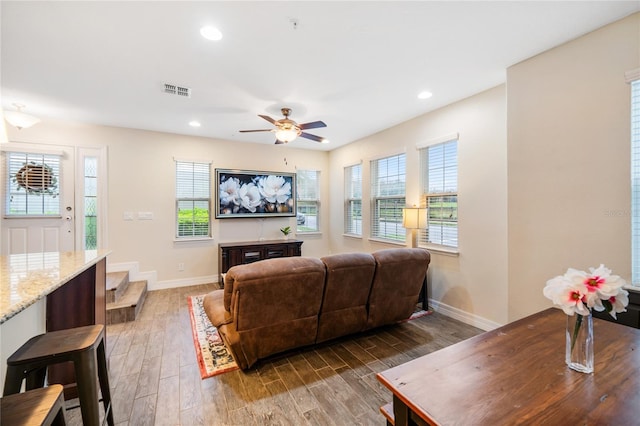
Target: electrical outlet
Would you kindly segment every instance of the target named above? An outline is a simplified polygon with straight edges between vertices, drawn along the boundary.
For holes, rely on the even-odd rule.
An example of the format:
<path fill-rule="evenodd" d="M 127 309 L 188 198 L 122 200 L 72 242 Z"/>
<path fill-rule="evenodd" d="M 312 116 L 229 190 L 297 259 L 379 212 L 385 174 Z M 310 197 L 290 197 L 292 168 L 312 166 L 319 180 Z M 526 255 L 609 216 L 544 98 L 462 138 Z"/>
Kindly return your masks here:
<path fill-rule="evenodd" d="M 185 265 L 185 264 L 181 262 L 182 263 L 178 263 L 178 271 L 184 271 Z"/>

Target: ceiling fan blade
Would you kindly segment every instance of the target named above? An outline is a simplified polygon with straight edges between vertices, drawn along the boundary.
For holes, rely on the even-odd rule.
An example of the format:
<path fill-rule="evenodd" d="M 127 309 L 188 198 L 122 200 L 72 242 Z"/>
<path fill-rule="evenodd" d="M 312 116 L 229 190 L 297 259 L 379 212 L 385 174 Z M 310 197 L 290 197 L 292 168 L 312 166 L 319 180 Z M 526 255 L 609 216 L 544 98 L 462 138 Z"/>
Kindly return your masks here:
<path fill-rule="evenodd" d="M 304 138 L 312 140 L 318 142 L 323 142 L 325 139 L 322 137 L 302 132 L 299 136 Z"/>
<path fill-rule="evenodd" d="M 301 130 L 317 128 L 326 127 L 328 126 L 322 121 L 314 121 L 316 122 L 303 123 L 298 126 Z"/>
<path fill-rule="evenodd" d="M 272 118 L 268 116 L 264 115 L 257 115 L 260 117 L 268 121 L 273 124 L 277 123 L 275 122 L 277 121 Z"/>
<path fill-rule="evenodd" d="M 261 129 L 259 130 L 240 130 L 238 131 L 244 133 L 247 132 L 270 132 L 274 129 Z"/>

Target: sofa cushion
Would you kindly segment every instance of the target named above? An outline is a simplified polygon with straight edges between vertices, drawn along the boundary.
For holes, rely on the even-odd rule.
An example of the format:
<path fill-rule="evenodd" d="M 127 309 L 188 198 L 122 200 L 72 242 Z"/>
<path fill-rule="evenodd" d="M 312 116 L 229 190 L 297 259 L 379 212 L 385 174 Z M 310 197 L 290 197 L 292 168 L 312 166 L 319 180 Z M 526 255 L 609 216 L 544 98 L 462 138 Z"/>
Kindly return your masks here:
<path fill-rule="evenodd" d="M 372 254 L 376 262 L 376 269 L 369 299 L 369 314 L 366 328 L 372 328 L 391 323 L 408 319 L 415 309 L 421 288 L 425 278 L 430 259 L 430 255 L 428 251 L 418 248 L 400 248 L 376 251 Z"/>
<path fill-rule="evenodd" d="M 257 359 L 293 348 L 313 344 L 317 333 L 317 322 L 323 295 L 325 276 L 325 266 L 319 259 L 304 257 L 290 257 L 264 260 L 250 264 L 235 266 L 229 269 L 225 277 L 224 306 L 229 306 L 229 313 L 233 321 L 219 329 L 223 338 L 229 345 L 240 368 L 249 368 Z M 216 316 L 216 311 L 210 308 L 212 314 Z"/>
<path fill-rule="evenodd" d="M 367 303 L 376 264 L 372 255 L 367 253 L 347 253 L 328 256 L 321 258 L 326 267 L 326 276 L 324 294 L 319 320 L 317 342 L 321 342 L 349 334 L 359 332 L 365 329 L 367 322 Z"/>

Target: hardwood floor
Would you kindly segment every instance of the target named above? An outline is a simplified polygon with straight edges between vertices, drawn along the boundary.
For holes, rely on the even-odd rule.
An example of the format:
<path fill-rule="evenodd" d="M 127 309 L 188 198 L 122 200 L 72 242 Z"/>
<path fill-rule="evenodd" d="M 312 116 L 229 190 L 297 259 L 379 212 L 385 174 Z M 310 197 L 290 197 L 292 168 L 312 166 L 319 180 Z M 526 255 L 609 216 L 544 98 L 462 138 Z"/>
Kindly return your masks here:
<path fill-rule="evenodd" d="M 210 292 L 217 285 L 202 285 L 150 292 L 137 321 L 107 326 L 107 347 L 115 422 L 119 425 L 303 425 L 384 425 L 385 421 L 378 408 L 391 400 L 391 394 L 375 378 L 376 373 L 478 334 L 481 330 L 436 313 L 403 323 L 278 356 L 259 363 L 249 371 L 233 371 L 201 381 L 195 354 L 186 297 Z M 81 425 L 80 408 L 67 410 L 67 419 L 70 425 Z"/>

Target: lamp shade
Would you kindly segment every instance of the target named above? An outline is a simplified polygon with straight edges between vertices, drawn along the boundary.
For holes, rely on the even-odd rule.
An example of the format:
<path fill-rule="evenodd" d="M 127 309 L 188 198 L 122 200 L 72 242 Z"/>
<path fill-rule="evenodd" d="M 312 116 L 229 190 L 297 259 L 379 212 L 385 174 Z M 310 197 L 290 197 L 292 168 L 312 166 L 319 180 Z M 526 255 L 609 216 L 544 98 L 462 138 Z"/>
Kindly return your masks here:
<path fill-rule="evenodd" d="M 422 208 L 413 207 L 409 208 L 403 208 L 403 227 L 407 229 L 422 229 L 426 228 L 427 224 L 427 208 Z"/>

